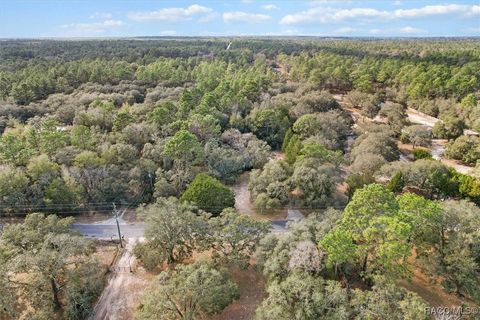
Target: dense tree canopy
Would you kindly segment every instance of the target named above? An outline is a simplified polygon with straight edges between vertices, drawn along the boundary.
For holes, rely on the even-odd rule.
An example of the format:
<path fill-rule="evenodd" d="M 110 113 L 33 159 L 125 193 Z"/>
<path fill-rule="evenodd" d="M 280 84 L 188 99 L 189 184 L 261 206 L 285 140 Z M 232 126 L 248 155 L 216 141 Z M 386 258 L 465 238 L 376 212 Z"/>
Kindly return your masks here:
<path fill-rule="evenodd" d="M 436 291 L 444 289 L 465 301 L 479 302 L 479 233 L 480 178 L 478 174 L 479 142 L 474 130 L 480 131 L 480 53 L 476 39 L 393 39 L 242 38 L 140 39 L 108 40 L 0 40 L 0 214 L 25 218 L 23 223 L 5 226 L 0 237 L 0 318 L 77 319 L 87 318 L 103 285 L 102 271 L 92 259 L 93 244 L 68 229 L 73 220 L 51 216 L 111 212 L 113 204 L 136 210 L 145 224 L 145 241 L 137 244 L 133 252 L 148 271 L 160 273 L 147 291 L 135 315 L 139 319 L 202 319 L 220 312 L 242 292 L 228 277 L 236 272 L 259 272 L 265 280 L 265 295 L 256 307 L 256 319 L 384 319 L 426 319 L 425 302 L 401 285 L 412 276 L 412 270 L 431 282 Z M 252 217 L 235 211 L 235 190 L 240 201 L 248 201 L 243 179 L 233 186 L 239 176 L 249 178 Z M 270 233 L 270 221 L 301 212 L 306 218 L 287 224 L 287 233 Z M 422 125 L 410 123 L 412 108 L 434 117 Z M 473 168 L 458 167 L 454 159 Z M 197 255 L 206 256 L 207 262 L 198 261 Z"/>
<path fill-rule="evenodd" d="M 199 319 L 206 315 L 211 315 L 217 313 L 222 310 L 233 300 L 238 296 L 238 290 L 236 285 L 224 274 L 216 270 L 206 262 L 197 262 L 191 265 L 179 266 L 176 271 L 164 271 L 157 277 L 145 295 L 144 299 L 135 316 L 136 319 L 164 319 L 168 320 Z"/>
<path fill-rule="evenodd" d="M 92 243 L 69 229 L 74 219 L 70 218 L 61 219 L 54 215 L 30 214 L 22 224 L 6 225 L 0 236 L 0 281 L 3 285 L 0 309 L 14 318 L 31 317 L 42 319 L 51 319 L 57 317 L 58 312 L 63 311 L 67 319 L 81 319 L 89 316 L 92 311 L 92 304 L 101 292 L 103 285 L 100 266 L 92 259 L 91 255 L 94 250 Z M 21 297 L 15 301 L 9 301 L 13 297 Z M 30 308 L 25 308 L 26 303 Z"/>

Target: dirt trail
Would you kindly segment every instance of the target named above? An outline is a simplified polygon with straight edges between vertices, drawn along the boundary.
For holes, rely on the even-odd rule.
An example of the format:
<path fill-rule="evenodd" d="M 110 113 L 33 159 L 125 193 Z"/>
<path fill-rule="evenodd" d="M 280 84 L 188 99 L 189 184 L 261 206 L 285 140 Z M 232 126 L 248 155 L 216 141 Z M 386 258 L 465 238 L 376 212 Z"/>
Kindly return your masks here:
<path fill-rule="evenodd" d="M 248 188 L 249 178 L 250 172 L 248 171 L 242 173 L 238 178 L 234 185 L 232 187 L 234 191 L 235 195 L 235 208 L 239 212 L 252 216 L 256 215 L 255 209 L 250 201 L 250 192 Z"/>
<path fill-rule="evenodd" d="M 239 213 L 249 215 L 258 219 L 263 220 L 281 220 L 286 219 L 287 215 L 287 210 L 285 209 L 272 210 L 268 212 L 259 212 L 255 207 L 251 201 L 251 194 L 248 188 L 250 177 L 250 171 L 246 171 L 239 175 L 239 176 L 235 182 L 231 187 L 235 194 L 235 208 Z M 270 161 L 280 160 L 284 158 L 284 153 L 277 151 L 273 151 L 271 156 Z"/>
<path fill-rule="evenodd" d="M 456 160 L 448 159 L 444 157 L 444 153 L 446 148 L 447 140 L 436 139 L 432 139 L 432 144 L 430 148 L 431 153 L 433 158 L 440 161 L 446 165 L 452 167 L 459 172 L 463 174 L 469 174 L 469 172 L 474 168 L 469 166 L 463 165 L 457 162 Z"/>
<path fill-rule="evenodd" d="M 129 238 L 126 242 L 124 251 L 117 263 L 112 268 L 112 273 L 108 283 L 96 304 L 93 315 L 89 320 L 123 320 L 132 319 L 132 315 L 133 311 L 139 302 L 141 295 L 131 294 L 137 292 L 143 292 L 149 282 L 144 278 L 140 277 L 135 271 L 136 267 L 136 260 L 133 254 L 133 249 L 138 239 L 134 238 Z"/>

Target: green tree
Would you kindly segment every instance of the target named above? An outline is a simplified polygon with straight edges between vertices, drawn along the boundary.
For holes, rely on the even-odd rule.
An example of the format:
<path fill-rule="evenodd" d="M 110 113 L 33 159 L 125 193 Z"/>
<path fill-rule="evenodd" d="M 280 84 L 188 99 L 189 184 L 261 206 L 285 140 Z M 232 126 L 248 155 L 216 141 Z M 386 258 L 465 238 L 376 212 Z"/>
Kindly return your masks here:
<path fill-rule="evenodd" d="M 181 95 L 179 101 L 179 105 L 177 113 L 177 117 L 181 118 L 182 119 L 186 118 L 192 109 L 196 106 L 196 102 L 195 95 L 192 91 L 188 90 L 184 90 Z"/>
<path fill-rule="evenodd" d="M 319 245 L 326 254 L 327 257 L 326 262 L 327 267 L 334 267 L 335 274 L 338 274 L 338 269 L 343 270 L 344 266 L 353 265 L 358 258 L 356 245 L 354 243 L 352 234 L 347 230 L 339 228 L 335 228 L 319 241 Z"/>
<path fill-rule="evenodd" d="M 118 132 L 123 130 L 128 124 L 133 123 L 134 123 L 134 119 L 130 113 L 126 111 L 122 111 L 124 112 L 118 112 L 115 117 L 112 124 L 112 130 Z"/>
<path fill-rule="evenodd" d="M 454 139 L 462 135 L 465 128 L 465 124 L 464 121 L 458 118 L 449 116 L 445 120 L 436 122 L 432 130 L 433 136 L 440 139 Z"/>
<path fill-rule="evenodd" d="M 69 137 L 68 133 L 64 130 L 59 122 L 50 118 L 43 123 L 39 133 L 39 148 L 41 152 L 51 156 L 59 149 L 68 145 L 69 141 Z"/>
<path fill-rule="evenodd" d="M 219 136 L 221 129 L 218 119 L 213 116 L 209 114 L 206 115 L 194 114 L 189 117 L 187 124 L 189 131 L 197 136 L 198 139 L 202 141 L 207 141 L 211 139 Z"/>
<path fill-rule="evenodd" d="M 227 208 L 217 217 L 212 218 L 209 222 L 211 230 L 211 236 L 212 246 L 214 250 L 213 257 L 222 262 L 227 262 L 242 267 L 246 267 L 260 240 L 266 235 L 270 228 L 269 223 L 255 220 L 247 215 L 238 213 L 233 209 Z"/>
<path fill-rule="evenodd" d="M 439 243 L 440 239 L 443 214 L 441 206 L 436 202 L 432 201 L 411 193 L 406 193 L 397 197 L 400 209 L 399 213 L 402 220 L 413 226 L 410 236 L 409 241 L 414 244 L 418 255 L 426 254 L 428 255 L 432 244 Z"/>
<path fill-rule="evenodd" d="M 235 196 L 232 190 L 225 186 L 218 180 L 204 173 L 199 173 L 190 184 L 182 195 L 180 201 L 189 202 L 197 206 L 201 209 L 214 214 L 217 215 L 224 209 L 229 207 L 233 207 L 235 203 Z"/>
<path fill-rule="evenodd" d="M 152 123 L 156 124 L 157 126 L 161 127 L 170 123 L 177 119 L 175 117 L 176 109 L 175 105 L 171 102 L 165 102 L 155 107 L 151 112 L 147 114 L 147 120 Z"/>
<path fill-rule="evenodd" d="M 285 152 L 286 149 L 289 144 L 290 140 L 293 136 L 293 132 L 291 128 L 289 128 L 286 132 L 284 137 L 282 145 L 281 150 Z"/>
<path fill-rule="evenodd" d="M 24 172 L 19 169 L 8 166 L 3 166 L 0 171 L 0 205 L 2 209 L 1 212 L 4 214 L 11 214 L 23 212 L 27 209 L 26 205 L 28 202 L 27 193 L 29 181 Z"/>
<path fill-rule="evenodd" d="M 293 125 L 292 130 L 299 135 L 300 139 L 305 139 L 314 136 L 319 138 L 323 141 L 323 145 L 332 150 L 342 148 L 350 129 L 351 119 L 346 114 L 339 110 L 330 110 L 332 111 L 302 115 Z"/>
<path fill-rule="evenodd" d="M 274 149 L 278 149 L 281 147 L 285 134 L 289 127 L 290 123 L 287 116 L 286 111 L 280 108 L 274 109 L 262 109 L 254 108 L 247 118 L 248 127 L 258 138 L 265 141 Z"/>
<path fill-rule="evenodd" d="M 350 199 L 353 195 L 357 189 L 361 188 L 364 186 L 375 182 L 375 178 L 370 174 L 366 173 L 353 173 L 348 175 L 346 180 L 347 186 L 347 194 L 349 198 Z"/>
<path fill-rule="evenodd" d="M 295 195 L 302 201 L 303 205 L 310 207 L 323 207 L 331 203 L 331 197 L 334 191 L 336 182 L 338 181 L 338 172 L 334 166 L 329 164 L 324 164 L 316 158 L 307 158 L 303 160 L 295 163 L 293 172 L 289 182 L 295 190 Z"/>
<path fill-rule="evenodd" d="M 288 203 L 291 189 L 291 186 L 289 180 L 291 173 L 291 169 L 285 161 L 273 161 L 266 163 L 262 170 L 257 169 L 252 171 L 250 174 L 249 189 L 251 191 L 256 207 L 264 209 L 268 209 L 278 207 L 287 203 Z"/>
<path fill-rule="evenodd" d="M 104 165 L 104 161 L 95 152 L 89 151 L 83 151 L 75 156 L 74 161 L 74 167 L 72 172 L 78 184 L 82 186 L 86 195 L 87 201 L 92 203 L 104 201 L 102 194 L 103 183 L 107 175 L 107 171 Z"/>
<path fill-rule="evenodd" d="M 306 320 L 349 319 L 348 300 L 348 296 L 346 290 L 340 287 L 340 283 L 329 280 L 325 280 L 319 277 L 315 277 L 307 273 L 293 273 L 281 282 L 275 281 L 270 284 L 267 289 L 268 296 L 256 310 L 255 319 L 260 320 L 274 319 L 283 320 Z"/>
<path fill-rule="evenodd" d="M 14 165 L 25 165 L 28 161 L 30 157 L 36 154 L 37 150 L 30 145 L 26 136 L 27 135 L 23 133 L 11 132 L 4 132 L 0 137 L 0 153 L 2 162 Z"/>
<path fill-rule="evenodd" d="M 394 278 L 405 274 L 409 271 L 406 262 L 406 258 L 411 255 L 411 248 L 408 242 L 413 226 L 410 221 L 403 219 L 399 212 L 399 206 L 392 192 L 382 185 L 371 184 L 357 190 L 345 209 L 339 228 L 348 231 L 356 246 L 355 255 L 361 259 L 361 268 L 363 275 L 370 279 L 375 272 L 380 272 Z"/>
<path fill-rule="evenodd" d="M 165 145 L 164 149 L 164 153 L 175 161 L 185 163 L 189 162 L 193 162 L 201 157 L 202 153 L 202 149 L 200 144 L 195 136 L 191 133 L 185 130 L 180 130 L 173 136 L 169 139 Z"/>
<path fill-rule="evenodd" d="M 293 134 L 288 143 L 284 151 L 285 151 L 285 160 L 290 164 L 296 163 L 295 162 L 302 148 L 302 143 L 300 140 L 298 135 L 294 134 Z"/>
<path fill-rule="evenodd" d="M 403 189 L 405 184 L 403 180 L 403 176 L 402 172 L 397 172 L 388 183 L 387 187 L 388 187 L 389 190 L 395 193 L 401 192 Z"/>
<path fill-rule="evenodd" d="M 425 320 L 430 319 L 430 315 L 426 311 L 428 304 L 416 294 L 412 292 L 408 291 L 381 277 L 375 278 L 375 284 L 371 290 L 366 290 L 354 289 L 351 304 L 353 308 L 353 315 L 354 319 L 358 319 L 383 320 L 387 314 L 389 319 L 396 320 Z"/>
<path fill-rule="evenodd" d="M 289 223 L 289 232 L 280 237 L 272 232 L 260 240 L 255 257 L 258 264 L 263 274 L 269 281 L 274 280 L 284 280 L 290 273 L 298 271 L 303 271 L 316 276 L 325 269 L 325 262 L 324 251 L 314 247 L 332 230 L 338 222 L 341 216 L 341 212 L 331 208 L 311 213 L 304 219 Z M 305 253 L 305 256 L 299 258 L 299 251 Z"/>
<path fill-rule="evenodd" d="M 198 215 L 193 212 L 193 207 L 189 204 L 180 202 L 174 197 L 167 199 L 160 198 L 156 203 L 139 209 L 139 215 L 145 222 L 145 243 L 138 244 L 135 248 L 135 255 L 140 258 L 148 269 L 153 269 L 165 262 L 169 264 L 176 262 L 180 262 L 191 256 L 194 250 L 202 247 L 207 227 L 207 216 L 202 214 Z"/>
<path fill-rule="evenodd" d="M 92 150 L 95 146 L 96 144 L 96 140 L 90 128 L 82 125 L 75 125 L 72 129 L 70 135 L 70 140 L 72 145 L 82 149 L 85 150 Z"/>
<path fill-rule="evenodd" d="M 6 225 L 0 237 L 0 255 L 6 264 L 8 272 L 7 279 L 20 299 L 28 303 L 29 308 L 17 310 L 28 317 L 55 318 L 55 313 L 60 309 L 68 310 L 72 319 L 77 319 L 91 314 L 93 302 L 102 290 L 101 270 L 93 260 L 91 255 L 94 249 L 90 241 L 70 230 L 70 226 L 73 222 L 73 218 L 61 219 L 54 215 L 46 216 L 36 213 L 28 215 L 22 224 Z M 81 272 L 84 277 L 82 283 L 77 283 L 76 279 Z M 28 273 L 29 277 L 16 277 L 16 275 Z M 79 300 L 84 300 L 85 304 L 77 305 Z M 85 268 L 89 269 L 91 273 L 84 273 Z M 76 296 L 78 300 L 70 299 L 72 295 Z"/>
<path fill-rule="evenodd" d="M 135 313 L 135 319 L 150 320 L 163 319 L 167 320 L 202 319 L 206 316 L 218 313 L 238 297 L 238 290 L 236 285 L 223 273 L 216 270 L 206 262 L 196 262 L 190 265 L 179 265 L 175 271 L 170 270 L 162 272 L 156 279 L 147 291 L 140 306 Z"/>
<path fill-rule="evenodd" d="M 447 290 L 460 295 L 466 296 L 478 303 L 480 302 L 480 277 L 479 270 L 480 252 L 478 249 L 478 243 L 480 243 L 480 237 L 477 226 L 480 222 L 480 209 L 474 204 L 465 200 L 459 201 L 450 200 L 442 203 L 443 213 L 439 230 L 440 240 L 433 243 L 435 250 L 433 255 L 426 255 L 423 261 L 423 266 L 441 280 L 442 284 Z"/>
<path fill-rule="evenodd" d="M 406 123 L 406 115 L 405 108 L 401 105 L 396 103 L 388 102 L 381 108 L 379 113 L 381 116 L 386 117 L 389 125 L 391 129 L 395 134 L 396 136 L 400 135 L 401 131 L 403 127 Z"/>
<path fill-rule="evenodd" d="M 403 143 L 411 143 L 414 148 L 418 146 L 425 147 L 429 147 L 431 144 L 432 134 L 430 129 L 424 126 L 420 125 L 415 125 L 413 126 L 409 126 L 402 130 L 401 139 Z"/>
<path fill-rule="evenodd" d="M 302 161 L 304 159 L 313 158 L 322 163 L 330 163 L 335 165 L 339 165 L 343 160 L 343 155 L 341 151 L 337 150 L 335 151 L 329 150 L 324 146 L 317 143 L 310 142 L 304 144 L 299 152 L 298 160 Z"/>
<path fill-rule="evenodd" d="M 453 195 L 457 192 L 458 187 L 452 178 L 453 178 L 455 172 L 438 161 L 427 159 L 421 159 L 407 165 L 402 171 L 402 175 L 405 186 L 414 187 L 426 197 L 431 199 L 435 199 L 447 197 Z"/>
<path fill-rule="evenodd" d="M 344 211 L 342 222 L 348 229 L 352 230 L 354 237 L 361 234 L 368 226 L 375 217 L 388 216 L 395 215 L 399 209 L 398 204 L 393 193 L 383 186 L 378 184 L 369 184 L 360 189 L 357 189 Z"/>
<path fill-rule="evenodd" d="M 475 165 L 480 158 L 480 139 L 476 137 L 462 135 L 454 140 L 454 141 L 449 143 L 446 148 L 445 155 L 450 158 L 463 161 L 468 164 Z"/>

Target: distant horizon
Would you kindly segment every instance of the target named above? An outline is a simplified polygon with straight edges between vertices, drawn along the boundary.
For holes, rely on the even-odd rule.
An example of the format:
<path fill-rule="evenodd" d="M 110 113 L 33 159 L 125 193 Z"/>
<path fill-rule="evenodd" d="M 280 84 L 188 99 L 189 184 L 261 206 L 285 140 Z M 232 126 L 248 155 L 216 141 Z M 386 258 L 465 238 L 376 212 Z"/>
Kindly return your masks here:
<path fill-rule="evenodd" d="M 303 0 L 297 1 L 267 0 L 240 0 L 224 1 L 202 0 L 123 1 L 105 0 L 101 1 L 87 0 L 83 1 L 35 0 L 4 0 L 0 5 L 0 39 L 89 38 L 197 37 L 282 37 L 385 38 L 437 38 L 476 37 L 480 36 L 480 2 L 476 0 L 455 0 L 444 2 L 429 0 L 414 1 L 410 0 L 361 1 L 357 0 Z"/>
<path fill-rule="evenodd" d="M 185 38 L 188 39 L 226 39 L 239 38 L 250 39 L 254 38 L 273 39 L 282 39 L 286 38 L 291 39 L 300 38 L 323 39 L 370 39 L 377 40 L 400 39 L 410 40 L 417 39 L 465 39 L 480 39 L 480 35 L 466 36 L 325 36 L 303 35 L 232 35 L 204 36 L 186 35 L 184 36 L 87 36 L 65 37 L 14 37 L 4 38 L 0 37 L 0 41 L 13 40 L 111 40 L 134 39 L 168 39 L 172 40 Z"/>

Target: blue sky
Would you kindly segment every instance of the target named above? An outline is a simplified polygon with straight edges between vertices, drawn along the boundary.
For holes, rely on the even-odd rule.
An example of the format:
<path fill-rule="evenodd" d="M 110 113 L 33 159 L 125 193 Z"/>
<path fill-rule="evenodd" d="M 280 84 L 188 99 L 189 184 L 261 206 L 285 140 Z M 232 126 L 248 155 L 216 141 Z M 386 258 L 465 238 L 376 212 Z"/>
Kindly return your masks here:
<path fill-rule="evenodd" d="M 218 1 L 193 1 L 75 0 L 56 1 L 50 0 L 0 0 L 0 38 L 51 37 L 110 37 L 133 36 L 218 36 L 245 35 L 301 35 L 324 36 L 412 36 L 416 37 L 431 36 L 480 36 L 480 0 L 460 1 L 414 1 L 398 0 L 380 1 L 290 0 L 275 1 L 259 0 Z"/>

